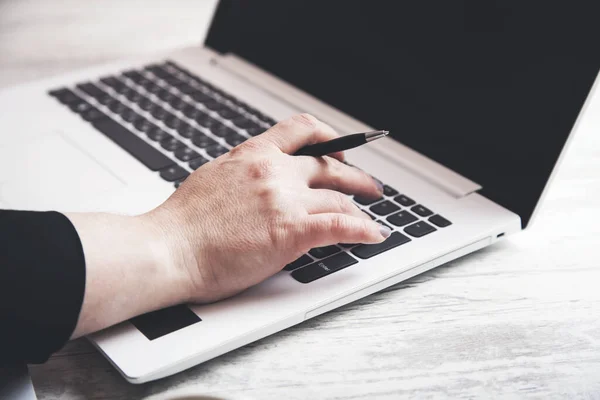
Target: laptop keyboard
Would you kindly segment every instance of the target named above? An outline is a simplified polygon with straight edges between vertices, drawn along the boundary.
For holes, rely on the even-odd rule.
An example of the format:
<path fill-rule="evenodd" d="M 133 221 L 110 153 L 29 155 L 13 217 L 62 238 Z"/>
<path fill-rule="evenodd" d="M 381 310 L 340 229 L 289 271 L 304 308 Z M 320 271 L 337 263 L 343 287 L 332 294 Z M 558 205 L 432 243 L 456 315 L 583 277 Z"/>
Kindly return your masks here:
<path fill-rule="evenodd" d="M 71 88 L 59 88 L 48 93 L 55 98 L 166 181 L 171 182 L 177 187 L 190 173 L 250 138 L 263 132 L 276 123 L 273 119 L 170 61 L 166 61 L 91 82 L 83 82 Z M 450 221 L 392 187 L 384 184 L 384 193 L 380 199 L 353 198 L 354 202 L 374 220 L 392 229 L 392 235 L 380 244 L 342 244 L 316 248 L 284 267 L 299 282 L 308 283 L 394 248 L 451 225 Z"/>
<path fill-rule="evenodd" d="M 50 91 L 50 95 L 79 115 L 91 125 L 165 180 L 174 183 L 176 187 L 193 171 L 209 161 L 222 155 L 251 137 L 260 134 L 277 122 L 236 98 L 219 89 L 172 62 L 164 62 L 102 78 L 94 82 L 83 82 L 71 88 L 62 88 Z"/>

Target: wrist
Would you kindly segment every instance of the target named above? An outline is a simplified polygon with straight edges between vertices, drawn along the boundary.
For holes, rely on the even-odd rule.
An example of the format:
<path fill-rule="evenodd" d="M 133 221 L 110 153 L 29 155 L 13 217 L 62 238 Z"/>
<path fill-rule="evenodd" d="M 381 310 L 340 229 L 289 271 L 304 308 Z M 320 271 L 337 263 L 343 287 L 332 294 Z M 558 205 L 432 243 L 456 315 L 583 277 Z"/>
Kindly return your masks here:
<path fill-rule="evenodd" d="M 99 213 L 92 214 L 67 214 L 77 230 L 81 240 L 85 257 L 86 278 L 84 299 L 77 327 L 73 337 L 81 336 L 145 313 L 158 309 L 185 302 L 190 298 L 189 281 L 187 274 L 181 269 L 169 243 L 169 238 L 162 227 L 146 216 L 127 216 Z"/>
<path fill-rule="evenodd" d="M 164 294 L 163 307 L 188 302 L 192 299 L 194 290 L 194 277 L 189 266 L 196 263 L 193 259 L 193 252 L 189 250 L 188 242 L 169 214 L 160 208 L 147 213 L 134 217 L 135 223 L 144 234 L 144 243 L 138 243 L 142 247 L 138 251 L 145 252 L 148 256 L 148 264 L 156 273 L 161 282 L 157 284 L 163 286 Z"/>

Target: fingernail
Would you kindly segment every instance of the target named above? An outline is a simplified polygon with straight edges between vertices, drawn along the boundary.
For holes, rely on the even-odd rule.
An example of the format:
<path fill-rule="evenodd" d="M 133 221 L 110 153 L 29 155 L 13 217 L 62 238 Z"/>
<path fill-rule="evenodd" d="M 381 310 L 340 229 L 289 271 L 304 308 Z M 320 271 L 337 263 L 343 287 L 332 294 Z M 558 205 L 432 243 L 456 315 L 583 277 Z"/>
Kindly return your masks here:
<path fill-rule="evenodd" d="M 387 239 L 391 234 L 391 229 L 383 225 L 380 225 L 379 231 L 380 229 L 380 234 L 385 238 Z"/>
<path fill-rule="evenodd" d="M 384 190 L 383 185 L 380 181 L 374 178 L 372 178 L 376 185 L 380 194 L 383 194 Z"/>

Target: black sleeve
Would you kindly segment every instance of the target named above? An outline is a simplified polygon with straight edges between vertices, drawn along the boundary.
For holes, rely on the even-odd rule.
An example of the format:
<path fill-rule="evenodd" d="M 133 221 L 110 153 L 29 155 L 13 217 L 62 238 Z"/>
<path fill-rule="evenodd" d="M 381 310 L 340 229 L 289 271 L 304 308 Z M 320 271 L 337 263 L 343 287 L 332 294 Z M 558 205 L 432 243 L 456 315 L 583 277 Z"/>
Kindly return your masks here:
<path fill-rule="evenodd" d="M 0 364 L 20 362 L 33 363 L 43 363 L 68 341 L 76 325 L 82 305 L 85 287 L 85 261 L 82 247 L 78 234 L 68 218 L 57 212 L 0 211 Z"/>

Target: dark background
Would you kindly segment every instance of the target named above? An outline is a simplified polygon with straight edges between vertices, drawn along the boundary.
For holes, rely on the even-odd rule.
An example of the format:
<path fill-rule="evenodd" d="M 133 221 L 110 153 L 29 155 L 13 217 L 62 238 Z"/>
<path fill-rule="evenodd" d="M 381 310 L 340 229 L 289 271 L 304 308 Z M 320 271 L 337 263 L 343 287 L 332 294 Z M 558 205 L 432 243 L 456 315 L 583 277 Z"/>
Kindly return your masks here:
<path fill-rule="evenodd" d="M 600 67 L 600 2 L 518 1 L 340 1 L 221 0 L 207 39 L 207 45 L 221 52 L 233 52 L 354 117 L 378 129 L 389 129 L 394 138 L 482 185 L 482 194 L 520 215 L 526 226 Z"/>

